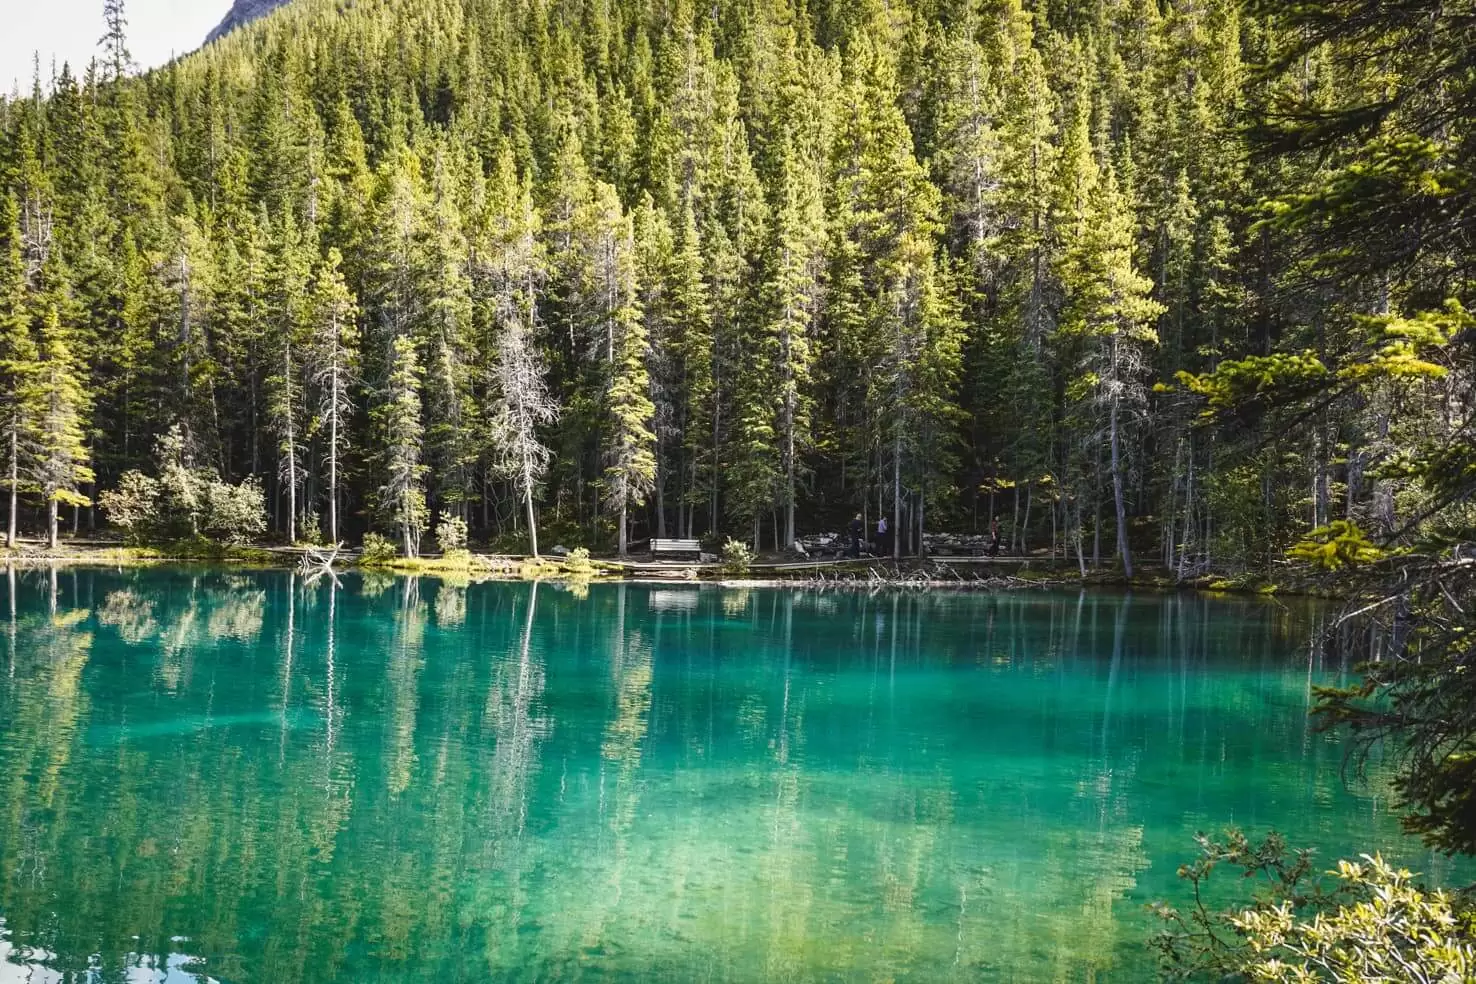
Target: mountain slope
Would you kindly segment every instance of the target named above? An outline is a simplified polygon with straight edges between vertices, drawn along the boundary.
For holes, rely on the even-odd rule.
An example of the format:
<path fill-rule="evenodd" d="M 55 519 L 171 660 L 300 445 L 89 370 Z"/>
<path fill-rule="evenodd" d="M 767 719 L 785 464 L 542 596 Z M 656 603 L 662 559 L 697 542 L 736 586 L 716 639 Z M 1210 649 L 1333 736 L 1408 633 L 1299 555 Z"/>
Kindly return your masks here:
<path fill-rule="evenodd" d="M 25 223 L 47 213 L 74 284 L 66 321 L 83 331 L 97 485 L 110 489 L 176 430 L 233 479 L 254 476 L 273 499 L 278 531 L 288 537 L 342 511 L 348 537 L 372 527 L 407 543 L 448 514 L 488 541 L 546 514 L 588 544 L 675 533 L 771 543 L 885 512 L 899 548 L 912 551 L 928 527 L 987 529 L 997 517 L 1012 551 L 1068 546 L 1080 568 L 1137 546 L 1182 573 L 1214 563 L 1261 569 L 1310 529 L 1365 514 L 1394 529 L 1403 488 L 1363 473 L 1395 446 L 1445 429 L 1444 395 L 1318 408 L 1316 435 L 1237 459 L 1204 438 L 1196 405 L 1175 381 L 1227 365 L 1250 387 L 1268 368 L 1239 360 L 1286 348 L 1292 370 L 1315 382 L 1328 364 L 1299 354 L 1351 352 L 1369 333 L 1355 312 L 1417 308 L 1445 295 L 1444 275 L 1343 298 L 1305 272 L 1311 252 L 1380 263 L 1427 249 L 1401 231 L 1309 243 L 1304 225 L 1262 222 L 1259 201 L 1286 192 L 1300 208 L 1329 165 L 1313 157 L 1253 168 L 1240 117 L 1284 96 L 1245 65 L 1270 62 L 1284 40 L 1233 0 L 1105 0 L 1099 5 L 935 0 L 299 0 L 118 92 L 61 92 L 44 113 L 0 113 L 0 191 L 16 198 L 19 287 L 45 313 L 56 292 L 26 271 Z M 228 23 L 253 16 L 273 0 L 239 0 Z M 1313 97 L 1349 84 L 1330 66 Z"/>
<path fill-rule="evenodd" d="M 205 43 L 210 43 L 238 28 L 269 13 L 276 8 L 285 4 L 288 0 L 234 0 L 231 8 L 223 19 L 208 35 Z"/>

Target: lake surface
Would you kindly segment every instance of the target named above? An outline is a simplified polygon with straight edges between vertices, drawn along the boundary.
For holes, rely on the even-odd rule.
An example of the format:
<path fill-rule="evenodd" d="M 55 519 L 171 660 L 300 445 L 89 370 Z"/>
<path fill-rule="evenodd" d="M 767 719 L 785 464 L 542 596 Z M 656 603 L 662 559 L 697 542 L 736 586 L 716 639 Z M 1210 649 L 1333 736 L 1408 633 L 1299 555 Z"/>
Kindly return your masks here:
<path fill-rule="evenodd" d="M 1308 728 L 1310 688 L 1348 672 L 1314 645 L 1324 610 L 1272 601 L 1102 594 L 858 594 L 624 585 L 564 586 L 346 577 L 340 588 L 282 573 L 28 571 L 12 577 L 0 651 L 0 984 L 59 981 L 1132 981 L 1149 975 L 1147 901 L 1185 898 L 1173 871 L 1194 854 L 1193 833 L 1235 823 L 1260 834 L 1272 826 L 1326 858 L 1381 847 L 1438 879 L 1444 862 L 1401 836 L 1380 786 L 1344 787 L 1339 743 Z"/>

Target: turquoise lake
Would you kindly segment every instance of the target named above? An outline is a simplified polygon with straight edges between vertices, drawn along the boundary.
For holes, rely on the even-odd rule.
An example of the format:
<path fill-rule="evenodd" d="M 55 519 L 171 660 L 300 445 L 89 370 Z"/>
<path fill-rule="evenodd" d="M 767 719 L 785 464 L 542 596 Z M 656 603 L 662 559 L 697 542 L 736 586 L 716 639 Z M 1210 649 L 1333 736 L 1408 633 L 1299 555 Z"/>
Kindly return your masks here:
<path fill-rule="evenodd" d="M 1349 668 L 1317 643 L 1331 610 L 1296 601 L 1098 593 L 857 593 L 646 585 L 478 584 L 357 576 L 309 585 L 285 572 L 59 570 L 0 573 L 0 898 L 0 982 L 583 981 L 1138 981 L 1152 978 L 1147 902 L 1187 898 L 1174 870 L 1195 854 L 1195 831 L 1278 829 L 1326 861 L 1378 848 L 1439 881 L 1450 863 L 1401 835 L 1382 782 L 1344 783 L 1342 743 L 1308 725 L 1312 686 L 1348 679 Z"/>

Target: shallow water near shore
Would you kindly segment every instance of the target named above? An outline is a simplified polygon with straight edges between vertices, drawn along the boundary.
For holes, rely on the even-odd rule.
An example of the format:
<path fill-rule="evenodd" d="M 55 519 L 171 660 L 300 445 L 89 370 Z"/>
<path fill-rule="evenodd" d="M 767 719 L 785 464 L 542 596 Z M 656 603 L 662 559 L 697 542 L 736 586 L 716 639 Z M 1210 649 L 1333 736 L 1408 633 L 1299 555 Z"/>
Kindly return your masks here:
<path fill-rule="evenodd" d="M 1273 827 L 1327 859 L 1380 849 L 1440 882 L 1465 874 L 1400 834 L 1381 781 L 1345 786 L 1340 741 L 1312 731 L 1306 716 L 1314 684 L 1346 680 L 1350 669 L 1316 643 L 1330 611 L 1311 602 L 1101 593 L 857 593 L 632 585 L 479 584 L 356 575 L 309 585 L 291 573 L 65 569 L 14 574 L 0 628 L 0 981 L 171 981 L 1137 981 L 1151 975 L 1149 901 L 1185 899 L 1174 868 L 1194 854 L 1193 833 L 1237 824 L 1256 834 Z"/>

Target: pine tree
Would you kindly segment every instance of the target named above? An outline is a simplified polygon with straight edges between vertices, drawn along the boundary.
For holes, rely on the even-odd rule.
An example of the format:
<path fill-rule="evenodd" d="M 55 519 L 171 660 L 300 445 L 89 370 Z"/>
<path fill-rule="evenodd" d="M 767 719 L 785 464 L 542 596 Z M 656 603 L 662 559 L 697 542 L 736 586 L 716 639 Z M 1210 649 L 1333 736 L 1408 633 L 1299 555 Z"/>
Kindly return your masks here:
<path fill-rule="evenodd" d="M 538 295 L 546 271 L 538 237 L 538 219 L 529 183 L 518 178 L 511 155 L 503 154 L 489 183 L 492 189 L 490 240 L 483 271 L 488 278 L 494 327 L 492 432 L 498 472 L 509 476 L 524 505 L 532 556 L 539 556 L 535 501 L 539 485 L 552 455 L 540 432 L 557 421 L 559 407 L 549 391 L 544 363 L 537 345 Z"/>
<path fill-rule="evenodd" d="M 21 469 L 30 448 L 29 443 L 36 407 L 35 379 L 41 368 L 30 328 L 27 275 L 23 257 L 18 205 L 13 195 L 7 194 L 0 202 L 0 379 L 3 420 L 3 437 L 6 449 L 9 504 L 6 546 L 13 550 L 17 544 L 17 519 Z"/>
<path fill-rule="evenodd" d="M 467 240 L 463 226 L 449 149 L 438 147 L 432 178 L 427 232 L 426 275 L 429 369 L 427 380 L 427 462 L 435 482 L 438 509 L 464 517 L 472 494 L 472 467 L 482 453 L 476 442 L 475 407 L 471 392 L 470 368 L 472 303 Z"/>
<path fill-rule="evenodd" d="M 128 49 L 126 40 L 127 20 L 124 0 L 104 0 L 104 16 L 106 31 L 98 43 L 104 50 L 104 63 L 110 80 L 116 83 L 125 78 L 133 66 L 132 56 Z"/>
<path fill-rule="evenodd" d="M 633 214 L 637 280 L 639 284 L 639 304 L 651 353 L 649 361 L 650 393 L 653 405 L 652 431 L 655 437 L 654 457 L 656 465 L 654 488 L 655 537 L 667 537 L 667 489 L 672 477 L 664 466 L 672 456 L 668 448 L 680 438 L 677 423 L 680 401 L 679 326 L 668 305 L 668 279 L 673 263 L 674 243 L 672 229 L 665 212 L 656 206 L 650 195 L 646 195 Z"/>
<path fill-rule="evenodd" d="M 690 202 L 684 204 L 675 227 L 673 246 L 665 276 L 667 316 L 673 332 L 664 359 L 671 367 L 674 388 L 672 425 L 677 439 L 671 445 L 679 460 L 672 469 L 682 489 L 678 516 L 686 515 L 680 535 L 689 538 L 693 537 L 696 511 L 708 498 L 700 480 L 700 463 L 711 442 L 705 411 L 712 399 L 714 344 L 710 288 L 704 277 L 703 245 L 695 211 Z"/>
<path fill-rule="evenodd" d="M 1066 252 L 1063 277 L 1068 299 L 1061 332 L 1087 343 L 1081 370 L 1071 389 L 1089 399 L 1104 420 L 1109 449 L 1109 466 L 1116 517 L 1117 550 L 1129 578 L 1133 570 L 1127 524 L 1124 434 L 1128 417 L 1144 406 L 1145 347 L 1158 343 L 1154 324 L 1165 308 L 1150 297 L 1153 283 L 1134 266 L 1134 218 L 1118 186 L 1115 172 L 1109 167 L 1099 180 L 1094 174 L 1088 188 L 1076 191 L 1088 198 L 1072 207 L 1079 209 Z"/>
<path fill-rule="evenodd" d="M 331 249 L 319 265 L 312 286 L 310 308 L 312 377 L 318 389 L 317 428 L 327 433 L 324 451 L 327 474 L 328 542 L 339 544 L 340 485 L 345 453 L 349 447 L 351 417 L 352 413 L 351 388 L 356 379 L 358 356 L 355 316 L 357 310 L 353 296 L 344 282 L 340 267 L 342 259 L 337 249 Z"/>
<path fill-rule="evenodd" d="M 0 293 L 0 439 L 11 434 L 17 506 L 32 492 L 46 261 L 65 258 L 67 290 L 54 298 L 88 408 L 87 450 L 104 488 L 142 462 L 175 422 L 192 466 L 267 478 L 293 531 L 321 510 L 338 537 L 348 503 L 378 503 L 384 412 L 402 337 L 422 372 L 418 481 L 430 512 L 464 514 L 479 496 L 485 524 L 511 490 L 518 527 L 554 520 L 584 528 L 592 543 L 625 499 L 624 535 L 650 517 L 653 534 L 720 535 L 725 521 L 783 543 L 862 511 L 892 516 L 900 549 L 937 521 L 960 529 L 1013 486 L 1013 545 L 1112 536 L 1127 562 L 1134 516 L 1157 516 L 1163 557 L 1177 571 L 1270 563 L 1313 524 L 1343 518 L 1394 534 L 1432 494 L 1433 478 L 1375 467 L 1407 445 L 1449 434 L 1469 403 L 1470 369 L 1452 360 L 1444 397 L 1357 388 L 1331 395 L 1302 428 L 1280 433 L 1254 411 L 1243 422 L 1267 444 L 1243 468 L 1194 414 L 1202 395 L 1172 382 L 1310 351 L 1330 375 L 1365 347 L 1368 319 L 1475 304 L 1468 251 L 1476 208 L 1469 184 L 1467 24 L 1427 0 L 1403 7 L 1299 1 L 1278 11 L 1221 0 L 1082 4 L 955 0 L 668 3 L 533 4 L 520 13 L 462 0 L 324 12 L 308 6 L 135 78 L 122 0 L 108 0 L 102 51 L 79 80 L 66 68 L 0 107 L 0 197 L 15 199 L 15 231 Z M 286 222 L 297 228 L 289 291 L 281 276 Z M 529 392 L 526 413 L 504 397 Z"/>
<path fill-rule="evenodd" d="M 426 468 L 421 462 L 423 435 L 421 417 L 421 372 L 413 339 L 400 335 L 391 342 L 386 383 L 379 403 L 371 413 L 379 456 L 377 471 L 383 478 L 374 498 L 381 519 L 399 531 L 404 556 L 416 557 L 427 519 L 423 480 Z"/>
<path fill-rule="evenodd" d="M 655 409 L 649 395 L 649 341 L 636 298 L 633 229 L 630 217 L 622 214 L 613 188 L 602 184 L 596 188 L 596 201 L 600 216 L 600 250 L 595 271 L 604 339 L 607 382 L 603 403 L 607 423 L 602 439 L 604 463 L 604 499 L 606 510 L 616 518 L 619 555 L 626 556 L 630 508 L 642 505 L 654 484 L 656 468 L 654 453 L 655 436 L 651 429 Z"/>
<path fill-rule="evenodd" d="M 776 342 L 780 455 L 783 487 L 781 498 L 784 510 L 784 546 L 793 549 L 796 537 L 796 509 L 800 459 L 809 441 L 809 420 L 812 404 L 813 322 L 820 303 L 821 276 L 826 229 L 820 176 L 791 138 L 781 152 L 779 198 L 774 214 L 773 238 L 766 270 L 770 285 L 768 330 Z"/>
<path fill-rule="evenodd" d="M 278 438 L 279 476 L 287 501 L 285 530 L 289 544 L 297 541 L 299 516 L 305 511 L 299 493 L 306 475 L 307 457 L 304 442 L 303 352 L 310 311 L 309 283 L 312 271 L 312 249 L 289 212 L 278 225 L 270 282 L 270 315 L 275 328 L 274 370 L 268 381 L 268 419 Z"/>
<path fill-rule="evenodd" d="M 80 492 L 80 487 L 94 479 L 85 442 L 83 422 L 87 401 L 72 344 L 73 329 L 63 323 L 55 301 L 49 301 L 40 320 L 39 343 L 39 371 L 36 375 L 35 394 L 38 415 L 35 424 L 32 477 L 46 504 L 48 515 L 48 544 L 54 551 L 59 545 L 58 507 L 63 504 L 78 507 L 90 506 L 90 500 Z"/>

